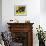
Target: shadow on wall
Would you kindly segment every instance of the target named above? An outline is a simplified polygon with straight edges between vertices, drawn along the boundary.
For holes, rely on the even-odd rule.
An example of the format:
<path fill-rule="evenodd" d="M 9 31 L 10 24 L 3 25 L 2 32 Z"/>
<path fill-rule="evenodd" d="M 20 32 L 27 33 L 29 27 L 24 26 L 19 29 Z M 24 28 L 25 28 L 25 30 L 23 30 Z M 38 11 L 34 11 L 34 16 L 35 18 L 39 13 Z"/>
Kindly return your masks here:
<path fill-rule="evenodd" d="M 0 33 L 2 30 L 2 17 L 0 17 Z"/>
<path fill-rule="evenodd" d="M 46 13 L 46 0 L 40 0 L 40 11 L 44 13 Z"/>
<path fill-rule="evenodd" d="M 2 31 L 2 0 L 0 0 L 0 31 Z"/>

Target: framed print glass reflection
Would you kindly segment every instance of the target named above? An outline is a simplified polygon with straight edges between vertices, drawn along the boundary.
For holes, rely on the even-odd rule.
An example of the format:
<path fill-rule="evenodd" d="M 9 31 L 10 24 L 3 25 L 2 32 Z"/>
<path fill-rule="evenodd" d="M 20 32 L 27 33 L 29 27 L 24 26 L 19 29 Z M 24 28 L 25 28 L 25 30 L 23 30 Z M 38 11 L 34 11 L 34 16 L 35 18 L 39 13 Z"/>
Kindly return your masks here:
<path fill-rule="evenodd" d="M 15 14 L 15 15 L 19 16 L 23 16 L 21 15 L 25 16 L 26 14 L 26 6 L 22 5 L 16 5 Z"/>

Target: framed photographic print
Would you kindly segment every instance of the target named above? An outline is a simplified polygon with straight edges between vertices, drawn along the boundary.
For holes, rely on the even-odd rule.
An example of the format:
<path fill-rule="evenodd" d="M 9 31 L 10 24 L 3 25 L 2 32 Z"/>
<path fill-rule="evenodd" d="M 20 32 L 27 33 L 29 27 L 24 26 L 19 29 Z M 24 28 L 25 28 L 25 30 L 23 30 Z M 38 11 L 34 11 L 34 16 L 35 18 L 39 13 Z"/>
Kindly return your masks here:
<path fill-rule="evenodd" d="M 19 16 L 23 16 L 21 15 L 25 16 L 26 14 L 26 6 L 22 5 L 16 5 L 15 11 L 15 15 Z"/>

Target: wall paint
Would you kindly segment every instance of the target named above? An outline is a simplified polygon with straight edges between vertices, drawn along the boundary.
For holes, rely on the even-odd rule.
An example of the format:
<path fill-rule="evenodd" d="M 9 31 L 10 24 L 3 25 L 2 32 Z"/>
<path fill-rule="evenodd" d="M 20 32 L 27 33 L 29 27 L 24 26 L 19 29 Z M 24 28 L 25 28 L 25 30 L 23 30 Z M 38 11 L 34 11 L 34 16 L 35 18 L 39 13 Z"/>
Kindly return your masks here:
<path fill-rule="evenodd" d="M 39 18 L 39 14 L 40 14 L 40 3 L 39 2 L 40 2 L 40 0 L 37 1 L 37 0 L 34 1 L 35 0 L 29 1 L 27 0 L 27 1 L 26 0 L 23 0 L 23 2 L 21 2 L 21 0 L 18 1 L 18 0 L 16 1 L 15 0 L 2 0 L 2 22 L 4 27 L 5 26 L 4 29 L 7 30 L 7 28 L 5 28 L 6 27 L 5 25 L 6 25 L 7 22 L 11 19 L 16 19 L 19 20 L 19 22 L 24 22 L 26 19 L 29 19 L 30 21 L 35 23 L 38 22 L 39 23 L 39 20 L 40 18 Z M 14 16 L 14 7 L 19 4 L 21 5 L 21 3 L 22 3 L 22 5 L 26 5 L 27 8 L 27 15 L 26 16 Z M 20 2 L 19 1 L 20 1 Z M 19 3 L 18 2 L 19 2 Z M 18 19 L 19 18 L 19 19 Z M 37 21 L 38 20 L 38 21 Z"/>
<path fill-rule="evenodd" d="M 46 0 L 40 0 L 40 8 L 41 12 L 45 14 L 46 12 Z"/>

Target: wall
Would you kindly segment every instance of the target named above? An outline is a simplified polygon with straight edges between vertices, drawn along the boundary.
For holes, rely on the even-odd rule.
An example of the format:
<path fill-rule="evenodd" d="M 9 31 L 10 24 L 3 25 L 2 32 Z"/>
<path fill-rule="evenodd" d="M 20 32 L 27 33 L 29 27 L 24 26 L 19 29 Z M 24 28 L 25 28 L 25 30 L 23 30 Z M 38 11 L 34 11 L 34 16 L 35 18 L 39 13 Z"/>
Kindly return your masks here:
<path fill-rule="evenodd" d="M 41 12 L 46 13 L 46 0 L 40 0 L 40 6 Z"/>
<path fill-rule="evenodd" d="M 2 0 L 2 23 L 3 23 L 3 26 L 5 26 L 6 24 L 10 19 L 16 19 L 19 20 L 20 22 L 22 21 L 23 22 L 23 20 L 25 20 L 25 18 L 30 20 L 31 22 L 37 23 L 38 22 L 39 23 L 39 19 L 41 19 L 39 18 L 39 14 L 40 14 L 40 0 L 37 1 L 37 0 L 34 1 L 34 0 L 31 1 L 29 0 L 29 1 L 28 0 L 26 1 L 26 0 L 23 0 L 23 3 L 21 2 L 21 0 L 20 0 L 20 2 L 18 3 L 18 1 L 14 1 L 14 0 Z M 21 4 L 22 3 L 22 5 L 26 5 L 27 8 L 27 15 L 26 16 L 14 16 L 14 7 L 16 4 Z M 6 28 L 4 27 L 5 30 Z M 30 5 L 30 4 L 32 4 Z M 22 18 L 24 18 L 22 19 Z M 20 21 L 20 20 L 22 20 Z M 19 19 L 18 19 L 19 18 Z M 38 20 L 38 21 L 37 20 Z"/>
<path fill-rule="evenodd" d="M 2 0 L 0 0 L 0 31 L 2 31 Z"/>
<path fill-rule="evenodd" d="M 40 12 L 43 10 L 41 9 L 43 6 L 41 6 L 41 8 L 40 7 L 40 0 L 22 0 L 24 1 L 21 0 L 17 1 L 19 0 L 14 1 L 16 0 L 2 0 L 2 23 L 3 29 L 1 30 L 6 31 L 8 30 L 8 27 L 7 22 L 12 19 L 16 19 L 20 21 L 18 22 L 25 22 L 25 20 L 30 20 L 31 23 L 34 23 L 33 28 L 33 37 L 34 35 L 33 40 L 33 44 L 34 46 L 38 46 L 38 40 L 36 36 L 36 26 L 37 28 L 40 23 L 42 27 L 46 29 L 45 27 L 46 27 L 45 25 L 46 23 L 44 20 L 46 19 L 46 15 L 43 14 L 45 13 Z M 27 15 L 25 16 L 18 16 L 14 15 L 14 7 L 19 4 L 20 5 L 26 5 L 27 9 Z M 42 5 L 42 1 L 41 3 Z"/>
<path fill-rule="evenodd" d="M 46 18 L 46 0 L 40 0 L 40 23 L 43 28 L 44 31 L 46 31 L 46 20 L 45 22 Z"/>

